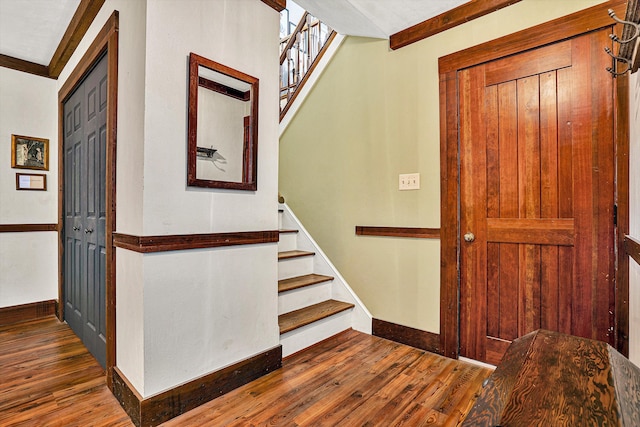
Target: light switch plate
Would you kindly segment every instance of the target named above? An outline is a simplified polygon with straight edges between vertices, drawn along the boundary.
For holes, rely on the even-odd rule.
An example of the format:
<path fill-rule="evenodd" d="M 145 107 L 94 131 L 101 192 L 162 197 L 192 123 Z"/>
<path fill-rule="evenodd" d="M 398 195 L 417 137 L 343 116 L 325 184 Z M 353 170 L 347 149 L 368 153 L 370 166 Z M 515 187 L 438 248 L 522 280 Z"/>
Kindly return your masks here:
<path fill-rule="evenodd" d="M 413 173 L 409 174 L 399 174 L 399 190 L 415 190 L 420 189 L 420 173 Z"/>

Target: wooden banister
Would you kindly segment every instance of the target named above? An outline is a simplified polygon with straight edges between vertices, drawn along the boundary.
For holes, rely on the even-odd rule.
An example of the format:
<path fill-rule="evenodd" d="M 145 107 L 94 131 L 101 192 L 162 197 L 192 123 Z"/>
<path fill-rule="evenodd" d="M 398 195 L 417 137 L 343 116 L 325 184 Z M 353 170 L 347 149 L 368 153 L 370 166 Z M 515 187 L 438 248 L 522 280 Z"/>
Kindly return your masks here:
<path fill-rule="evenodd" d="M 282 119 L 301 88 L 308 79 L 308 75 L 312 72 L 318 62 L 335 36 L 335 31 L 305 11 L 293 33 L 287 36 L 281 40 L 280 64 L 280 119 Z"/>
<path fill-rule="evenodd" d="M 308 12 L 305 12 L 302 17 L 300 21 L 297 25 L 295 29 L 291 34 L 287 36 L 289 39 L 282 52 L 280 56 L 280 64 L 282 65 L 284 61 L 287 57 L 287 53 L 293 46 L 296 40 L 298 34 L 302 32 L 305 27 L 306 23 L 306 19 L 309 14 Z"/>

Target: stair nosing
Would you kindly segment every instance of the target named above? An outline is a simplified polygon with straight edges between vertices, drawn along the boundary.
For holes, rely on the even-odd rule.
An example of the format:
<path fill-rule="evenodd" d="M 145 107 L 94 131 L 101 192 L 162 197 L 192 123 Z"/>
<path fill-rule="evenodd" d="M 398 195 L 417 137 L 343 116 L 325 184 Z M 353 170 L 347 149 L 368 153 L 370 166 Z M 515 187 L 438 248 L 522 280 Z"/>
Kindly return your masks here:
<path fill-rule="evenodd" d="M 328 318 L 334 315 L 350 309 L 355 308 L 354 304 L 331 299 L 283 314 L 278 316 L 280 335 L 282 335 L 300 328 L 314 323 L 320 320 Z M 320 307 L 324 305 L 334 304 L 339 303 L 340 307 L 335 307 L 332 311 L 325 313 L 320 317 L 314 320 L 309 320 L 307 319 L 286 328 L 280 327 L 280 322 L 281 318 L 308 310 Z"/>
<path fill-rule="evenodd" d="M 299 230 L 295 229 L 280 229 L 279 232 L 281 234 L 288 234 L 299 233 Z"/>
<path fill-rule="evenodd" d="M 287 251 L 279 252 L 278 255 L 278 260 L 292 259 L 295 258 L 309 256 L 314 256 L 316 252 L 307 251 L 293 250 L 291 251 Z"/>
<path fill-rule="evenodd" d="M 279 280 L 278 283 L 278 293 L 282 293 L 314 285 L 331 281 L 335 279 L 335 277 L 312 273 L 308 274 Z M 299 281 L 302 283 L 281 290 L 280 286 L 292 281 Z M 307 277 L 308 281 L 300 280 Z"/>

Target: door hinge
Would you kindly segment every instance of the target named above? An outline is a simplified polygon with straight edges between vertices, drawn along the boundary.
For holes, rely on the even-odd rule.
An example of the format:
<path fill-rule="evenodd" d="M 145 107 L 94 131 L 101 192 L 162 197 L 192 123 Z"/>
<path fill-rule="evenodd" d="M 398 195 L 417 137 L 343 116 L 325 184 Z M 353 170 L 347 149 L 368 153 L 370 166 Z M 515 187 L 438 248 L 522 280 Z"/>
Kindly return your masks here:
<path fill-rule="evenodd" d="M 614 204 L 613 209 L 613 225 L 616 226 L 617 226 L 618 214 L 618 209 L 617 204 Z"/>

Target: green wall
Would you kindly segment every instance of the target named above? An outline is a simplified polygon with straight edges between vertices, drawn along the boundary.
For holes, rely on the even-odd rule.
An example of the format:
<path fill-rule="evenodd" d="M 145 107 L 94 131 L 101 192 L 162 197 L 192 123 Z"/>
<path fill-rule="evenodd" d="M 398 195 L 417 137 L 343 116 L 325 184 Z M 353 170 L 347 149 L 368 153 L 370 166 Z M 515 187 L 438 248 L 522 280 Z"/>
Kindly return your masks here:
<path fill-rule="evenodd" d="M 445 55 L 524 29 L 602 2 L 598 0 L 524 0 L 519 3 L 396 51 L 391 51 L 387 40 L 347 37 L 304 102 L 280 137 L 279 189 L 289 205 L 370 311 L 375 318 L 437 333 L 439 329 L 440 246 L 438 240 L 355 236 L 355 225 L 439 228 L 440 223 L 438 58 Z M 398 174 L 415 172 L 421 173 L 421 189 L 412 191 L 398 191 Z"/>

